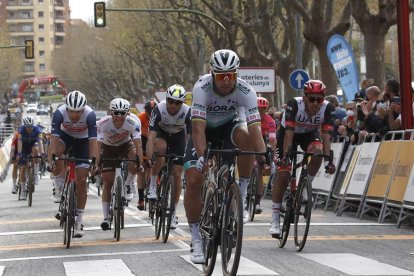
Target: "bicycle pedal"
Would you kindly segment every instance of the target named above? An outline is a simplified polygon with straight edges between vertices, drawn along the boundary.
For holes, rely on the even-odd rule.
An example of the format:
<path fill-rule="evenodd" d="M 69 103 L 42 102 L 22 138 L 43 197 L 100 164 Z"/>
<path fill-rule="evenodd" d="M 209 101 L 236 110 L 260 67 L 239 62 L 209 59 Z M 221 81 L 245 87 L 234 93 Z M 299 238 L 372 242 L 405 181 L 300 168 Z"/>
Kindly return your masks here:
<path fill-rule="evenodd" d="M 271 238 L 278 239 L 280 238 L 280 235 L 274 234 L 270 235 L 273 237 Z"/>
<path fill-rule="evenodd" d="M 55 218 L 58 220 L 62 219 L 61 218 L 61 214 L 58 212 L 57 214 L 56 212 Z"/>

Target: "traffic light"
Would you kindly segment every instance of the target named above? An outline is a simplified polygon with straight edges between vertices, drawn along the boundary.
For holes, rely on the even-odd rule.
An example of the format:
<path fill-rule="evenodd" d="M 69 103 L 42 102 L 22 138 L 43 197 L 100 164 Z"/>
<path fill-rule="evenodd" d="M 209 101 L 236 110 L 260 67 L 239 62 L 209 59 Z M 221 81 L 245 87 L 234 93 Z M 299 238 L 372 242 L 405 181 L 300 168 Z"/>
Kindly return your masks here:
<path fill-rule="evenodd" d="M 95 27 L 105 27 L 106 25 L 106 17 L 105 6 L 105 2 L 95 2 L 94 5 L 94 23 Z"/>
<path fill-rule="evenodd" d="M 25 40 L 25 58 L 28 59 L 33 59 L 34 57 L 34 41 L 32 40 Z"/>

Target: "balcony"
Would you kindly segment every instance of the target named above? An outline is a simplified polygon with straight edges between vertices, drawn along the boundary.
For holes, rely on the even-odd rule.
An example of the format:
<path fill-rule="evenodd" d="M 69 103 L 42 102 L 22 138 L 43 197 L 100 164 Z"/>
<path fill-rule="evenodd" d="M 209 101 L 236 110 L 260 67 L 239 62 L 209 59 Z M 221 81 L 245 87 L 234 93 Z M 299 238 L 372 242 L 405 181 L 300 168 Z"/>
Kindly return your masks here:
<path fill-rule="evenodd" d="M 6 18 L 6 22 L 7 24 L 18 23 L 29 23 L 33 21 L 33 18 L 34 20 L 33 14 L 20 13 L 21 14 L 8 14 Z"/>
<path fill-rule="evenodd" d="M 33 6 L 33 1 L 31 0 L 9 0 L 7 5 L 6 8 L 7 9 L 14 9 L 24 7 Z"/>

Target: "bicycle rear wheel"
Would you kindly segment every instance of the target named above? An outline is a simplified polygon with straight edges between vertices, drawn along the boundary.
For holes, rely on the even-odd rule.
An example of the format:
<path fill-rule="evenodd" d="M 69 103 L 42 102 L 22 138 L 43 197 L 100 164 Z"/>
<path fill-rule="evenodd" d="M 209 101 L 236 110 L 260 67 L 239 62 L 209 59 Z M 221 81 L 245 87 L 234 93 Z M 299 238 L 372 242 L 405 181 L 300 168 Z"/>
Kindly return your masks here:
<path fill-rule="evenodd" d="M 121 196 L 122 190 L 122 181 L 123 181 L 121 177 L 117 177 L 116 179 L 115 188 L 115 200 L 114 211 L 115 223 L 114 236 L 118 242 L 120 239 L 121 219 L 122 200 Z"/>
<path fill-rule="evenodd" d="M 203 271 L 205 275 L 209 276 L 213 273 L 216 261 L 218 246 L 219 231 L 218 226 L 217 209 L 218 203 L 215 194 L 216 187 L 214 183 L 209 182 L 205 190 L 204 203 L 201 220 L 199 226 L 204 248 L 205 256 L 205 262 L 203 265 Z"/>
<path fill-rule="evenodd" d="M 310 224 L 311 219 L 312 201 L 312 189 L 307 177 L 302 177 L 297 190 L 295 204 L 294 227 L 294 238 L 296 249 L 299 253 L 304 247 L 306 242 Z"/>
<path fill-rule="evenodd" d="M 28 173 L 28 178 L 27 193 L 28 206 L 31 207 L 32 205 L 33 195 L 35 183 L 34 169 L 32 165 Z"/>
<path fill-rule="evenodd" d="M 169 175 L 167 179 L 163 197 L 165 198 L 162 203 L 162 210 L 163 208 L 162 217 L 163 224 L 162 227 L 162 239 L 164 243 L 166 243 L 168 239 L 173 213 L 174 215 L 175 205 L 175 186 L 174 179 L 172 175 Z"/>
<path fill-rule="evenodd" d="M 256 204 L 257 188 L 257 184 L 258 172 L 256 168 L 254 168 L 252 174 L 249 184 L 248 189 L 247 197 L 246 201 L 247 205 L 247 209 L 249 213 L 250 219 L 250 221 L 253 221 L 256 209 Z"/>
<path fill-rule="evenodd" d="M 221 249 L 222 267 L 223 275 L 235 275 L 237 274 L 242 246 L 243 230 L 243 205 L 239 186 L 236 182 L 232 182 L 228 188 L 228 200 L 224 204 L 224 214 L 222 219 L 221 236 Z"/>

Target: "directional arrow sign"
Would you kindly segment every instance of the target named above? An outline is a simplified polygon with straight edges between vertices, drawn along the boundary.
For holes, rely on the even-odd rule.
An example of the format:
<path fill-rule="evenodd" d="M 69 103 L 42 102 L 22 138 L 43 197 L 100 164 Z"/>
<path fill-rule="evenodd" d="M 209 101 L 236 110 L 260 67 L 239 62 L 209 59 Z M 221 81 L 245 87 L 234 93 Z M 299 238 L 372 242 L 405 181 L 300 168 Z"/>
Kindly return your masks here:
<path fill-rule="evenodd" d="M 294 89 L 298 90 L 303 89 L 304 85 L 310 78 L 307 72 L 301 69 L 295 69 L 290 75 L 289 80 L 290 86 Z"/>

